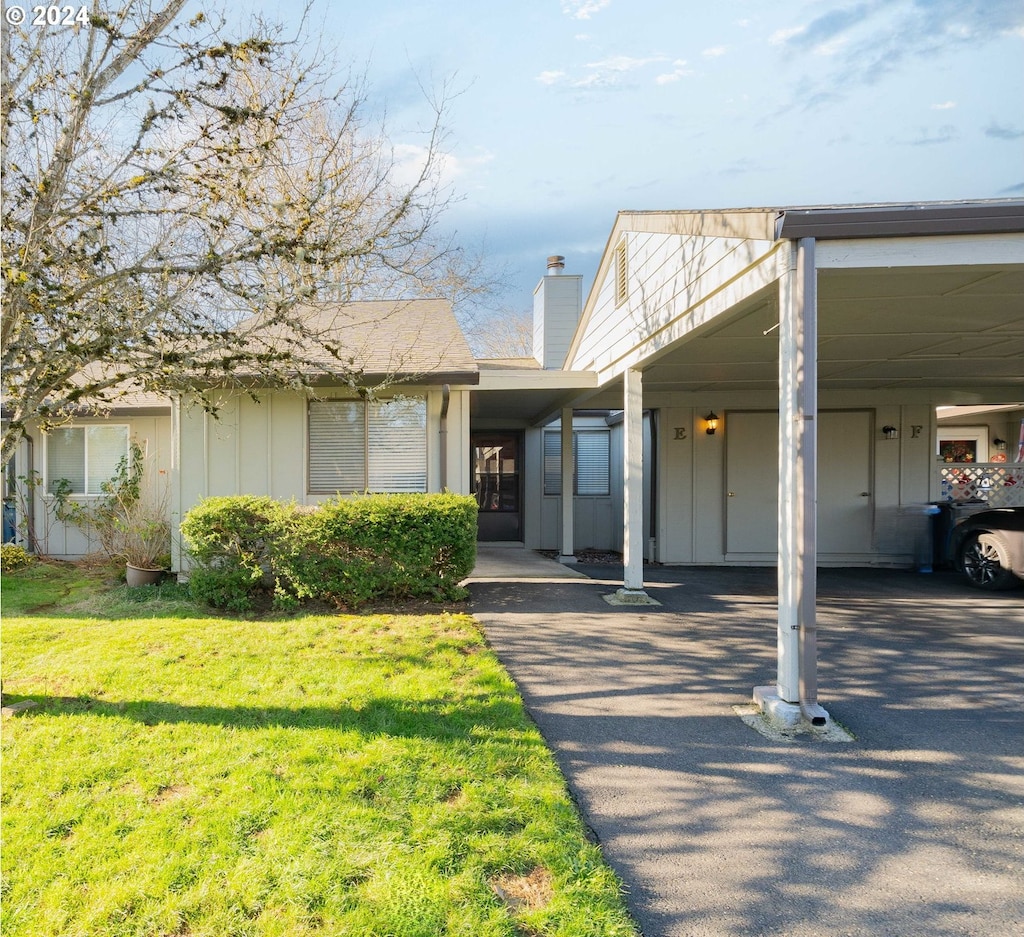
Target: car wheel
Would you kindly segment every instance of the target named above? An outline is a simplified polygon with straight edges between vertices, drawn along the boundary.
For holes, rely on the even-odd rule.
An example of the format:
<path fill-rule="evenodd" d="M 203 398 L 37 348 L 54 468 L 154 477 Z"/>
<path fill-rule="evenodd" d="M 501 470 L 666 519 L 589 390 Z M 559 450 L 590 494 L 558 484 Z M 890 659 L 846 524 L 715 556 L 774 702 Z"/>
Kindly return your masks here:
<path fill-rule="evenodd" d="M 996 534 L 984 532 L 968 538 L 961 547 L 959 558 L 962 571 L 970 583 L 979 588 L 990 590 L 1000 590 L 1012 588 L 1021 583 L 1009 568 L 1008 550 L 1004 542 Z"/>

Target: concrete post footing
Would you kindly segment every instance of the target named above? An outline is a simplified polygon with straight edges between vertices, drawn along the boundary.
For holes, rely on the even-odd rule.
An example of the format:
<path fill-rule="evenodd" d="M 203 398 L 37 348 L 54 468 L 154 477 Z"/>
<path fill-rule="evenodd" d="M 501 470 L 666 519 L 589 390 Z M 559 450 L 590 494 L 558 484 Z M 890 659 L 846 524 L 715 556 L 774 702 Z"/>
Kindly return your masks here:
<path fill-rule="evenodd" d="M 777 728 L 784 731 L 796 730 L 802 727 L 818 730 L 825 729 L 832 723 L 826 711 L 815 704 L 811 713 L 805 713 L 800 704 L 783 700 L 779 697 L 777 686 L 760 686 L 753 689 L 753 699 L 755 703 L 768 720 Z"/>
<path fill-rule="evenodd" d="M 603 596 L 605 600 L 609 605 L 620 606 L 659 606 L 662 604 L 649 596 L 645 590 L 640 590 L 621 588 L 614 593 Z"/>

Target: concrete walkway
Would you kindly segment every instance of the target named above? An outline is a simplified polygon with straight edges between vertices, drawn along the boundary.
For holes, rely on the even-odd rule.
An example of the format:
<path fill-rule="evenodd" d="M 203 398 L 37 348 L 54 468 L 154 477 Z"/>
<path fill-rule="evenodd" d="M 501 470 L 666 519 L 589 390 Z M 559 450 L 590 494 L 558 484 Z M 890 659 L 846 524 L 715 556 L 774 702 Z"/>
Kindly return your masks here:
<path fill-rule="evenodd" d="M 969 590 L 951 575 L 857 570 L 822 570 L 819 579 L 820 701 L 856 738 L 850 743 L 766 739 L 739 718 L 755 685 L 775 682 L 775 570 L 650 567 L 647 588 L 663 605 L 630 609 L 608 605 L 602 597 L 621 585 L 621 568 L 560 565 L 535 554 L 483 547 L 471 584 L 471 607 L 556 756 L 586 819 L 628 890 L 628 904 L 646 937 L 846 936 L 1017 937 L 1024 929 L 1024 592 L 989 594 Z"/>

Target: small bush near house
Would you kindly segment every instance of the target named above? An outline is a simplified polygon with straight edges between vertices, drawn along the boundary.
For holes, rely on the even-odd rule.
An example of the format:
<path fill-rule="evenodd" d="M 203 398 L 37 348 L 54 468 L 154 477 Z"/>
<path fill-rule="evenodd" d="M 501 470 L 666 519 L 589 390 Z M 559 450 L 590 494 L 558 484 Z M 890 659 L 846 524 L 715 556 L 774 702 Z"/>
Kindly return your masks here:
<path fill-rule="evenodd" d="M 459 582 L 471 572 L 475 559 L 476 501 L 470 497 L 448 494 L 424 495 L 372 495 L 351 499 L 338 498 L 310 510 L 261 498 L 247 496 L 207 499 L 187 514 L 181 530 L 197 567 L 192 572 L 192 595 L 217 607 L 240 612 L 251 608 L 259 595 L 273 588 L 277 605 L 288 605 L 309 599 L 327 601 L 344 608 L 354 608 L 373 600 L 419 598 L 450 600 L 464 597 Z"/>
<path fill-rule="evenodd" d="M 283 535 L 287 518 L 294 509 L 268 497 L 246 496 L 208 497 L 186 514 L 181 526 L 181 532 L 195 564 L 191 574 L 190 584 L 193 597 L 214 607 L 237 612 L 249 611 L 253 606 L 253 596 L 272 581 L 273 553 L 277 542 Z"/>
<path fill-rule="evenodd" d="M 20 546 L 12 544 L 4 544 L 0 549 L 0 566 L 6 571 L 13 571 L 24 567 L 28 565 L 33 561 L 33 557 L 29 554 Z"/>

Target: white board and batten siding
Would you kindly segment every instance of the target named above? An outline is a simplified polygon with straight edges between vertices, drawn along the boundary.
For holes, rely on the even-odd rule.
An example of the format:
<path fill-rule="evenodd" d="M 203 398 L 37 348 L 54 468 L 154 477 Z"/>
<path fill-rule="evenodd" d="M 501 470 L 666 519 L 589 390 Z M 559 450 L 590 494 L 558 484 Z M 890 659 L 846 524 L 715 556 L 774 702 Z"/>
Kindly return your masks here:
<path fill-rule="evenodd" d="M 718 432 L 713 437 L 699 431 L 704 411 L 701 407 L 665 406 L 658 411 L 658 527 L 655 533 L 657 560 L 670 564 L 774 565 L 777 559 L 778 503 L 778 412 L 758 409 L 755 397 L 721 410 Z M 922 538 L 928 535 L 929 472 L 934 461 L 931 410 L 927 405 L 856 407 L 821 410 L 819 421 L 818 553 L 821 566 L 906 566 L 914 562 Z M 878 428 L 888 422 L 908 428 L 896 441 L 881 440 Z"/>
<path fill-rule="evenodd" d="M 253 399 L 243 394 L 223 398 L 216 418 L 196 407 L 182 409 L 180 422 L 181 460 L 179 491 L 183 511 L 207 496 L 242 494 L 264 495 L 281 500 L 314 503 L 330 495 L 311 493 L 308 474 L 308 444 L 307 399 L 298 393 L 270 392 Z M 447 415 L 447 487 L 452 491 L 468 492 L 468 469 L 463 465 L 468 445 L 468 391 L 452 390 Z M 426 397 L 427 424 L 424 443 L 427 451 L 427 491 L 438 491 L 441 487 L 441 418 L 442 396 L 439 388 L 402 386 L 402 395 Z M 351 395 L 340 389 L 336 392 L 321 390 L 324 399 L 351 399 Z"/>
<path fill-rule="evenodd" d="M 777 279 L 779 250 L 772 242 L 747 239 L 623 232 L 628 270 L 625 302 L 616 303 L 616 270 L 610 267 L 596 294 L 596 300 L 585 310 L 585 327 L 572 354 L 572 368 L 597 370 L 604 382 L 633 364 L 665 349 L 765 287 Z"/>
<path fill-rule="evenodd" d="M 84 419 L 74 421 L 73 426 L 126 425 L 128 430 L 128 439 L 142 450 L 144 461 L 142 484 L 144 498 L 155 504 L 170 501 L 174 459 L 172 445 L 172 424 L 170 415 L 138 416 L 112 416 L 108 418 Z M 35 530 L 39 552 L 57 559 L 73 559 L 96 553 L 100 548 L 100 544 L 92 533 L 73 524 L 57 520 L 54 513 L 56 505 L 52 497 L 46 494 L 44 486 L 36 489 L 34 499 Z M 36 442 L 33 469 L 39 473 L 46 486 L 52 481 L 47 476 L 47 436 L 33 433 Z M 73 496 L 88 504 L 89 496 Z"/>

